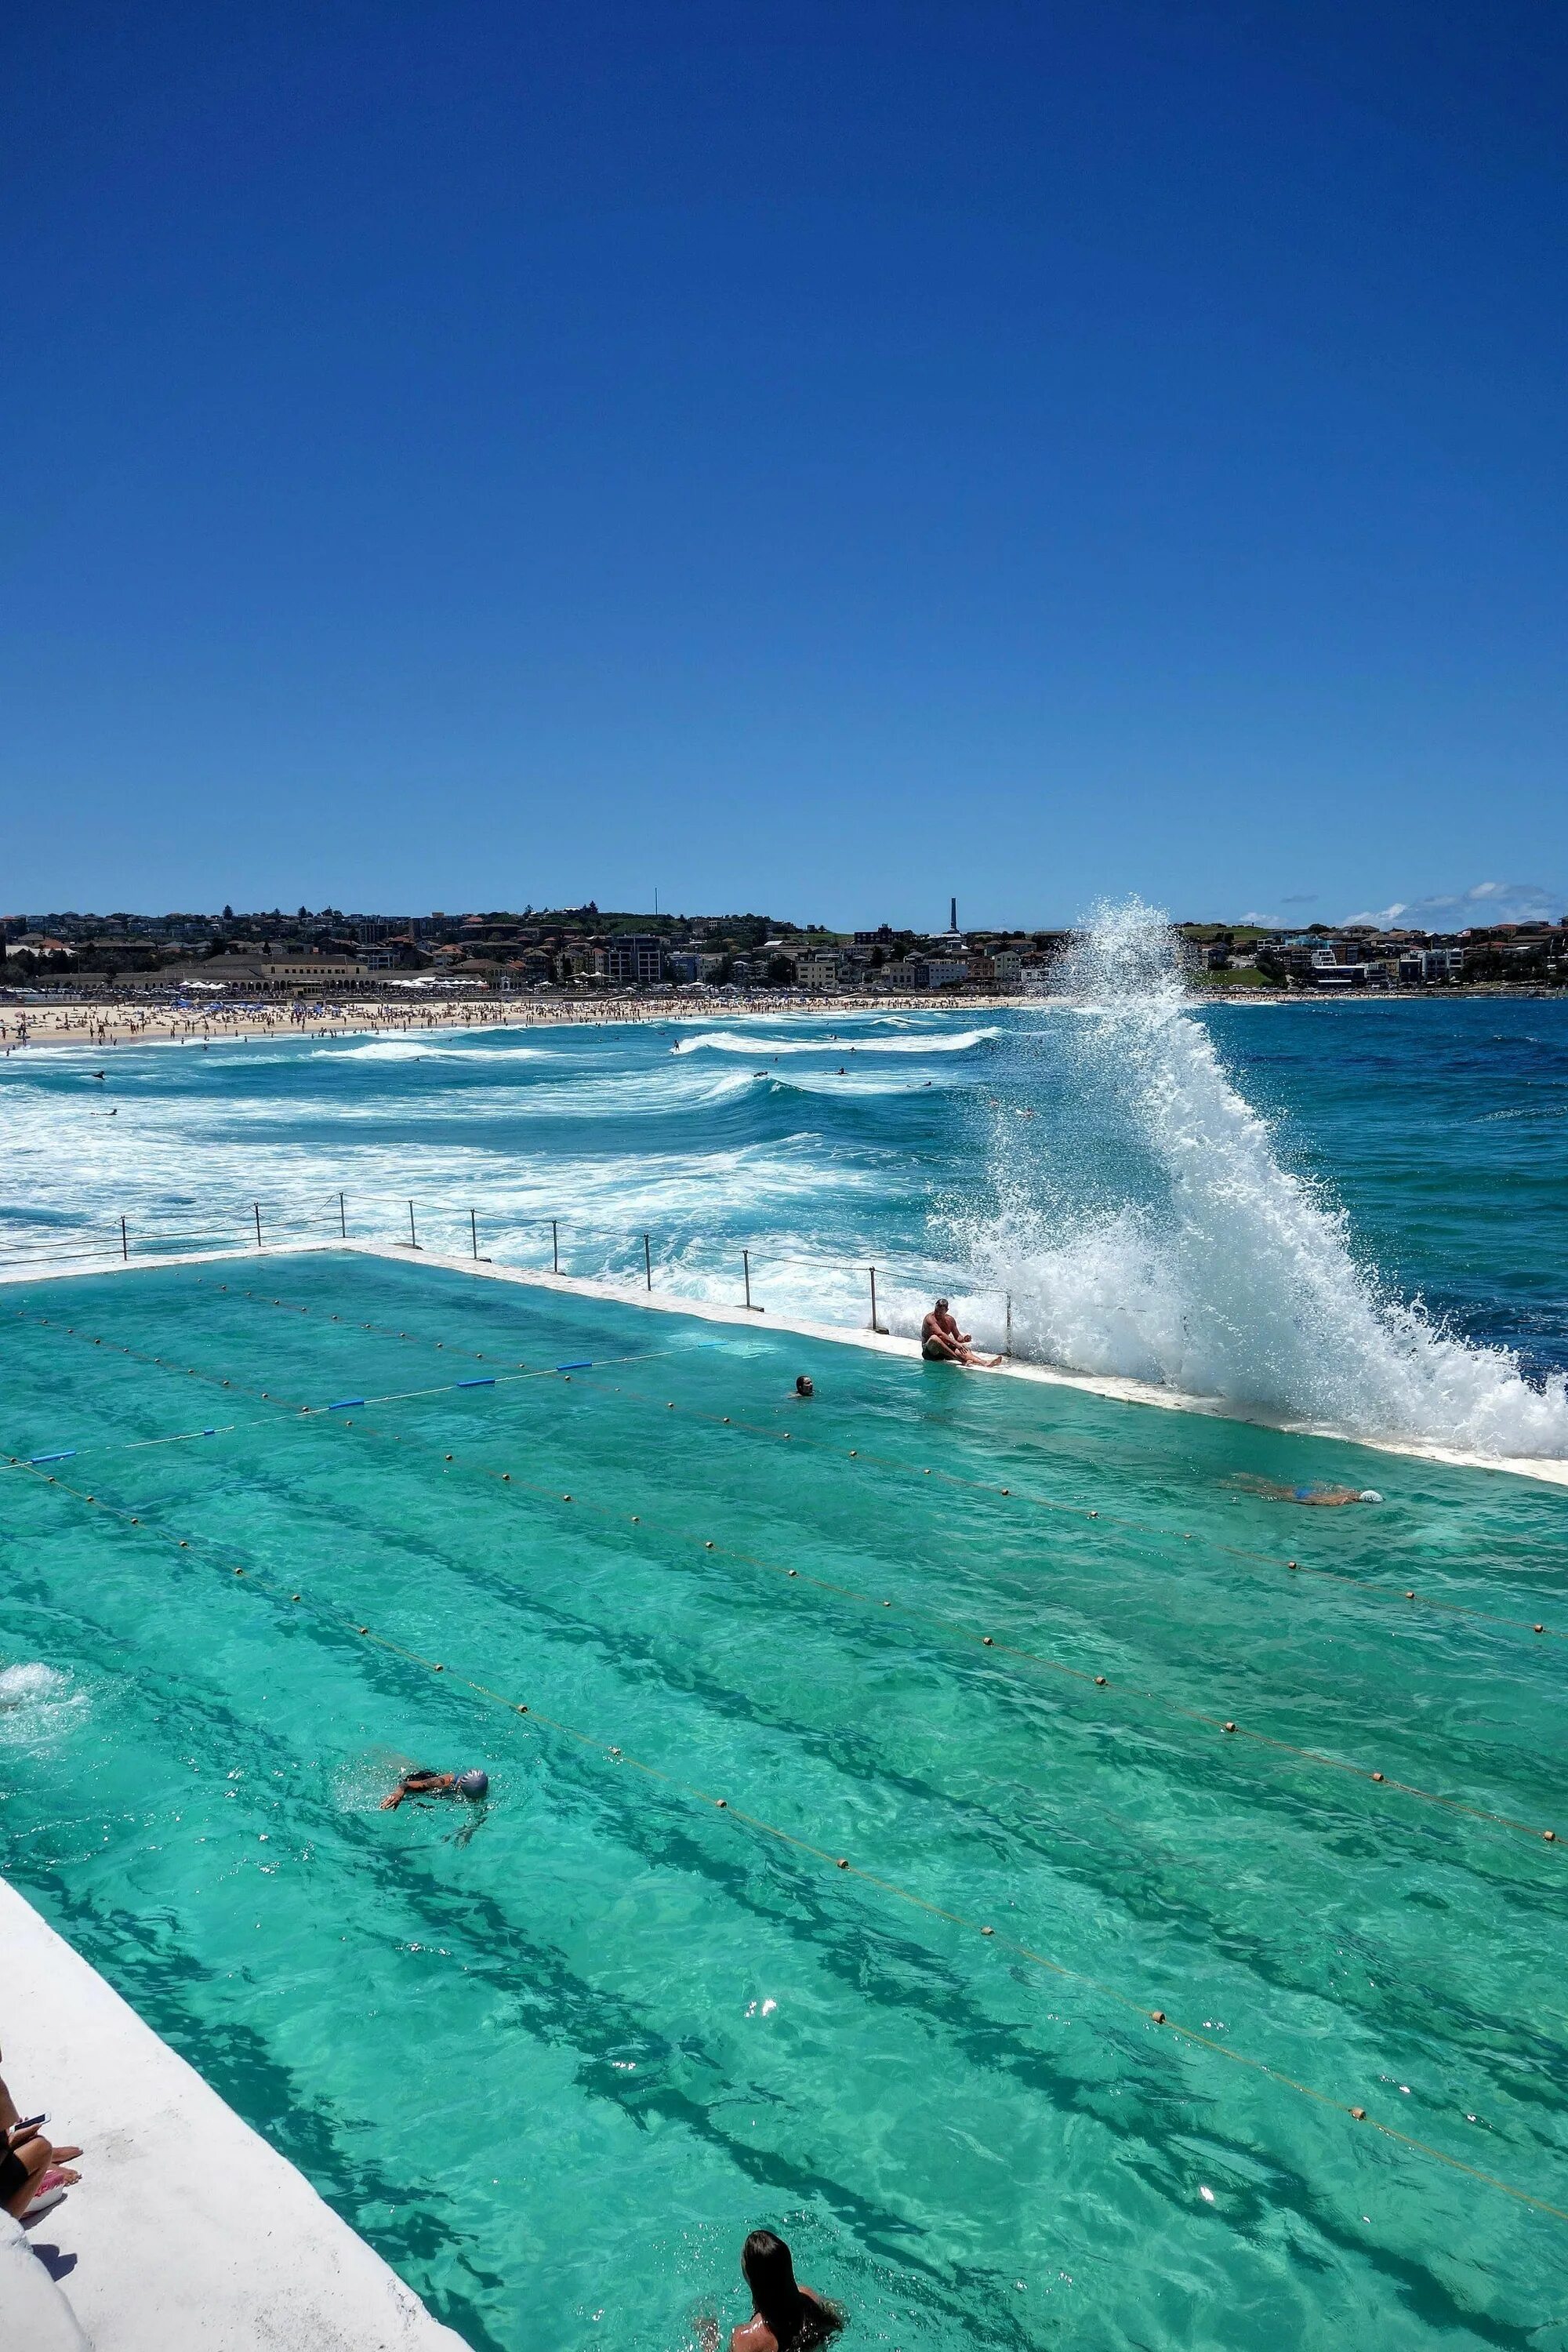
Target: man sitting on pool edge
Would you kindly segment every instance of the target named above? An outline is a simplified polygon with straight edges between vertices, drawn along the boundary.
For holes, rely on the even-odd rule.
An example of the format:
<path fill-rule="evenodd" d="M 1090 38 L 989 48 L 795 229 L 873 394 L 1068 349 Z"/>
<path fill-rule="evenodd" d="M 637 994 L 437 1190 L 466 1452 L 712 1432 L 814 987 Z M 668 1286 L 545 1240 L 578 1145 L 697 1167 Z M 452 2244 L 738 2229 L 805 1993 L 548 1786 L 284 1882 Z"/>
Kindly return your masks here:
<path fill-rule="evenodd" d="M 972 1336 L 960 1331 L 946 1297 L 939 1297 L 921 1324 L 921 1351 L 926 1360 L 936 1362 L 947 1361 L 967 1366 L 994 1367 L 1002 1361 L 1001 1358 L 984 1359 L 973 1351 Z"/>

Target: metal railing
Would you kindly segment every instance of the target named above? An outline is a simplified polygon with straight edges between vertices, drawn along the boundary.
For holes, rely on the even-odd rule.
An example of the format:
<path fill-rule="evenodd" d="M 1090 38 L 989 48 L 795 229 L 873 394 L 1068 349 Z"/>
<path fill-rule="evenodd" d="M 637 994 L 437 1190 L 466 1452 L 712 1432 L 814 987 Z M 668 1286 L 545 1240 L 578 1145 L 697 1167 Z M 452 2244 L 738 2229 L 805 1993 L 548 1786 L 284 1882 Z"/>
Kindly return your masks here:
<path fill-rule="evenodd" d="M 507 1218 L 485 1215 L 472 1203 L 428 1202 L 405 1195 L 354 1194 L 340 1190 L 315 1208 L 248 1198 L 224 1213 L 195 1205 L 171 1204 L 155 1212 L 120 1214 L 100 1225 L 73 1226 L 31 1239 L 0 1240 L 0 1275 L 46 1274 L 65 1266 L 214 1254 L 234 1255 L 333 1241 L 373 1241 L 424 1254 L 433 1229 L 439 1237 L 456 1224 L 463 1247 L 441 1252 L 491 1265 L 501 1248 L 525 1269 L 574 1278 L 563 1263 L 563 1222 L 559 1217 Z M 770 1248 L 754 1241 L 730 1244 L 722 1258 L 710 1255 L 702 1272 L 710 1279 L 719 1264 L 735 1262 L 739 1294 L 731 1303 L 752 1314 L 768 1312 L 752 1291 L 788 1266 L 825 1267 L 865 1284 L 870 1331 L 887 1335 L 886 1297 L 894 1290 L 929 1290 L 934 1282 L 948 1280 L 960 1297 L 1000 1301 L 1005 1353 L 1012 1354 L 1014 1293 L 976 1277 L 972 1269 L 884 1252 L 875 1263 L 843 1254 Z M 634 1282 L 650 1295 L 655 1290 L 654 1231 L 584 1226 L 569 1229 L 569 1254 L 591 1253 L 597 1261 L 587 1279 Z"/>

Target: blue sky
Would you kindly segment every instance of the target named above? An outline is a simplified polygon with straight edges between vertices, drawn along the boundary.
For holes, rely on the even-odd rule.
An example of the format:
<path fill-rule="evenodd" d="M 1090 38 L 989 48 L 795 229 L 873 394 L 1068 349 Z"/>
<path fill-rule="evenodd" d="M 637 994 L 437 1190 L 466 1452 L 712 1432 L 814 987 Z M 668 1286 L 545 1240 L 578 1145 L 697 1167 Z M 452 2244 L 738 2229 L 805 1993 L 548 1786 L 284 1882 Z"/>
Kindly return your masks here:
<path fill-rule="evenodd" d="M 63 5 L 9 16 L 0 105 L 7 357 L 1 377 L 0 909 L 329 903 L 416 909 L 569 901 L 922 921 L 1064 919 L 1098 894 L 1136 890 L 1179 911 L 1328 919 L 1494 881 L 1568 882 L 1563 793 L 1568 20 L 1549 5 L 531 5 L 480 0 L 277 0 L 262 10 Z"/>

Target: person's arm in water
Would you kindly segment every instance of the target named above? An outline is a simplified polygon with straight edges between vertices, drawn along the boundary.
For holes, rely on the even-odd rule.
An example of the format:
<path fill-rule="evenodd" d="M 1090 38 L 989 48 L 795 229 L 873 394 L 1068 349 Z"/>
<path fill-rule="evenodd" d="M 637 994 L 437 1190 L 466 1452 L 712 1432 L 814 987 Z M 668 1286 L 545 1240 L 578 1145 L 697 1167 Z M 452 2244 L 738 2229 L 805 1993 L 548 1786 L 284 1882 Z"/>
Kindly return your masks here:
<path fill-rule="evenodd" d="M 455 1775 L 426 1770 L 416 1770 L 404 1775 L 396 1789 L 383 1801 L 381 1810 L 396 1810 L 405 1797 L 426 1795 L 446 1795 L 456 1786 Z"/>

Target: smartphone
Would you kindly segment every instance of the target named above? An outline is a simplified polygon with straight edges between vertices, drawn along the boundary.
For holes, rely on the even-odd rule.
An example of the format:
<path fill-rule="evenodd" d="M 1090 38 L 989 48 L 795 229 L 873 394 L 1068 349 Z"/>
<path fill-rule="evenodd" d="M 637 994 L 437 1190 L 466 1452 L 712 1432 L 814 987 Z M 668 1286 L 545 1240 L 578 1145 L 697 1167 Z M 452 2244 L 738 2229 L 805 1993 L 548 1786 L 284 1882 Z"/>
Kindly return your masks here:
<path fill-rule="evenodd" d="M 31 2117 L 19 2119 L 17 2124 L 13 2127 L 13 2131 L 28 2131 L 36 2129 L 48 2121 L 49 2117 L 47 2112 L 42 2112 Z"/>

